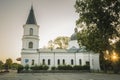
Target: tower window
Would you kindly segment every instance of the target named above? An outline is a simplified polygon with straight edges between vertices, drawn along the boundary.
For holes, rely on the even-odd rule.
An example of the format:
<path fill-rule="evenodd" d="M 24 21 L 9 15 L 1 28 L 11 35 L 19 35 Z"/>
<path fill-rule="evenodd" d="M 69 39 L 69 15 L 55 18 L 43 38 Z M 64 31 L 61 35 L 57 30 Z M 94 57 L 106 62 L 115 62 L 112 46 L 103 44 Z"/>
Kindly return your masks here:
<path fill-rule="evenodd" d="M 30 28 L 30 35 L 33 35 L 33 28 Z"/>
<path fill-rule="evenodd" d="M 58 65 L 60 65 L 60 60 L 58 58 Z"/>
<path fill-rule="evenodd" d="M 71 61 L 71 65 L 75 64 L 74 63 L 72 58 Z"/>
<path fill-rule="evenodd" d="M 50 59 L 48 59 L 48 65 L 50 65 Z"/>
<path fill-rule="evenodd" d="M 33 42 L 29 42 L 29 48 L 33 48 Z"/>

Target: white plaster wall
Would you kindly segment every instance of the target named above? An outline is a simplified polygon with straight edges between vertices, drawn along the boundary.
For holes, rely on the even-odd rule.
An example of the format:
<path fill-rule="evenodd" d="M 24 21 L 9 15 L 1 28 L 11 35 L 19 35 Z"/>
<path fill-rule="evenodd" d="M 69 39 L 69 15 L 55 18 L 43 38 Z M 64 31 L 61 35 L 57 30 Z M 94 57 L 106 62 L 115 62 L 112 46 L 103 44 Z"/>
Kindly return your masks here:
<path fill-rule="evenodd" d="M 38 35 L 39 33 L 39 26 L 34 24 L 27 24 L 23 26 L 24 30 L 24 35 L 29 35 L 29 31 L 31 27 L 33 30 L 33 35 Z"/>
<path fill-rule="evenodd" d="M 67 65 L 71 65 L 71 59 L 73 59 L 73 63 L 75 64 L 75 57 L 73 53 L 56 53 L 55 58 L 55 62 L 56 60 L 55 65 L 56 66 L 58 66 L 58 58 L 60 61 L 60 65 L 63 65 L 63 58 L 65 61 L 66 66 Z"/>
<path fill-rule="evenodd" d="M 89 54 L 90 53 L 84 52 L 80 52 L 82 53 L 77 53 L 76 56 L 76 64 L 79 65 L 79 59 L 81 59 L 82 64 L 80 65 L 86 65 L 86 61 L 90 62 L 89 59 L 90 61 Z"/>
<path fill-rule="evenodd" d="M 88 62 L 90 58 L 89 59 L 89 54 L 88 53 L 84 54 L 86 53 L 56 53 L 52 52 L 54 53 L 40 53 L 40 63 L 41 65 L 44 58 L 47 66 L 48 64 L 48 59 L 52 60 L 51 61 L 51 64 L 48 66 L 58 66 L 58 58 L 60 61 L 60 65 L 63 65 L 63 58 L 65 60 L 65 64 L 67 65 L 71 65 L 71 59 L 73 59 L 74 66 L 75 65 L 79 65 L 79 59 L 81 59 L 82 63 L 82 65 L 85 65 L 87 60 Z"/>
<path fill-rule="evenodd" d="M 33 42 L 33 49 L 38 49 L 39 47 L 39 26 L 37 25 L 31 24 L 27 24 L 23 26 L 24 30 L 24 32 L 22 40 L 22 48 L 25 49 L 30 49 L 28 48 L 29 42 Z M 34 29 L 33 30 L 33 35 L 31 37 L 30 32 L 30 28 Z"/>
<path fill-rule="evenodd" d="M 38 64 L 38 56 L 39 58 L 38 53 L 31 53 L 29 54 L 27 53 L 25 54 L 20 55 L 22 56 L 21 64 L 24 66 L 28 64 L 30 67 L 32 63 L 32 60 L 36 61 L 33 63 Z M 25 63 L 25 59 L 28 59 L 30 61 L 27 63 Z"/>
<path fill-rule="evenodd" d="M 87 52 L 83 54 L 83 65 L 87 64 L 86 63 L 87 60 L 90 64 L 90 54 Z"/>
<path fill-rule="evenodd" d="M 79 65 L 79 59 L 81 59 L 81 63 L 83 64 L 80 65 L 84 65 L 83 62 L 84 57 L 83 59 L 83 53 L 76 53 L 76 65 Z"/>
<path fill-rule="evenodd" d="M 53 53 L 38 53 L 40 54 L 39 63 L 41 66 L 43 63 L 43 59 L 45 59 L 45 64 L 48 65 L 48 59 L 50 59 L 51 66 L 53 63 Z"/>
<path fill-rule="evenodd" d="M 73 53 L 40 53 L 40 64 L 41 62 L 41 65 L 44 58 L 47 66 L 48 64 L 48 59 L 52 60 L 51 61 L 51 65 L 48 66 L 58 66 L 58 58 L 60 61 L 60 65 L 63 65 L 63 60 L 64 58 L 65 62 L 66 65 L 70 64 L 71 66 L 71 59 L 73 59 L 74 60 L 74 64 L 75 64 L 75 58 Z"/>
<path fill-rule="evenodd" d="M 90 53 L 88 52 L 74 53 L 70 53 L 66 52 L 68 53 L 64 52 L 66 53 L 60 52 L 62 53 L 58 52 L 54 53 L 56 52 L 43 52 L 37 53 L 37 51 L 35 50 L 29 51 L 31 50 L 23 50 L 22 57 L 22 62 L 21 60 L 22 65 L 26 66 L 24 65 L 26 65 L 25 60 L 25 59 L 29 59 L 29 63 L 26 64 L 29 64 L 31 67 L 32 61 L 31 63 L 32 59 L 35 60 L 35 64 L 40 65 L 42 65 L 43 61 L 44 58 L 45 60 L 46 65 L 50 66 L 48 67 L 56 66 L 57 68 L 58 64 L 58 58 L 60 61 L 60 65 L 63 65 L 63 59 L 65 60 L 65 64 L 67 65 L 71 65 L 71 59 L 73 59 L 74 63 L 73 65 L 79 65 L 79 59 L 81 59 L 82 63 L 82 65 L 86 65 L 86 61 L 87 61 L 89 62 L 90 60 L 90 69 L 93 70 L 100 70 L 99 58 L 99 54 Z M 50 65 L 48 65 L 48 59 L 50 59 Z"/>
<path fill-rule="evenodd" d="M 100 65 L 99 58 L 99 54 L 97 54 L 91 53 L 90 58 L 91 56 L 90 61 L 90 66 L 91 70 L 100 70 Z"/>
<path fill-rule="evenodd" d="M 30 49 L 29 48 L 28 44 L 29 46 L 29 42 L 33 42 L 33 48 L 31 49 L 38 49 L 39 45 L 39 40 L 37 39 L 27 38 L 29 39 L 23 39 L 22 43 L 23 42 L 22 48 L 26 49 Z"/>

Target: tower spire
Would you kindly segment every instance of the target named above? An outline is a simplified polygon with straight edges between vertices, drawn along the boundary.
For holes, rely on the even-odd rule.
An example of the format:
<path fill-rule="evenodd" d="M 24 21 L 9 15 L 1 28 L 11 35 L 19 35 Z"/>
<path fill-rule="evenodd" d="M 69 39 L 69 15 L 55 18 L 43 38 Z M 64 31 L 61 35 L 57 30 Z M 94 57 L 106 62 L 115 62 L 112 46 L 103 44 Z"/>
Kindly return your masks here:
<path fill-rule="evenodd" d="M 37 24 L 36 19 L 34 14 L 33 5 L 31 5 L 31 10 L 30 8 L 29 16 L 28 16 L 26 24 Z"/>

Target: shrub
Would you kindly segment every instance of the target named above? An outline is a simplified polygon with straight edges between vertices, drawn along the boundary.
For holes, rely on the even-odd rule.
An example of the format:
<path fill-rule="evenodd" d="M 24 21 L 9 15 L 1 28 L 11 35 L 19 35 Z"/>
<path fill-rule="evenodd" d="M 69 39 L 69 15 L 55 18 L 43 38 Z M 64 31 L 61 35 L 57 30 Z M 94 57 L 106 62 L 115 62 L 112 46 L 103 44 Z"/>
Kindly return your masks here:
<path fill-rule="evenodd" d="M 65 70 L 73 70 L 73 67 L 69 65 L 66 65 L 65 68 Z"/>
<path fill-rule="evenodd" d="M 18 71 L 18 73 L 22 71 L 24 68 L 22 65 L 18 65 L 17 73 Z"/>
<path fill-rule="evenodd" d="M 90 70 L 90 66 L 86 65 L 82 66 L 78 65 L 73 66 L 73 67 L 70 65 L 65 65 L 61 66 L 61 65 L 56 68 L 59 70 Z"/>
<path fill-rule="evenodd" d="M 50 70 L 54 70 L 58 69 L 54 66 L 50 68 L 52 69 Z"/>
<path fill-rule="evenodd" d="M 39 66 L 35 65 L 36 66 L 33 66 L 29 69 L 34 70 L 39 70 Z"/>
<path fill-rule="evenodd" d="M 45 65 L 39 65 L 41 66 L 34 65 L 36 66 L 33 66 L 29 69 L 34 70 L 48 70 L 49 68 L 49 67 Z"/>
<path fill-rule="evenodd" d="M 60 65 L 56 68 L 59 70 L 63 70 L 63 66 Z"/>
<path fill-rule="evenodd" d="M 73 68 L 73 70 L 82 70 L 82 66 L 79 65 L 75 65 Z"/>
<path fill-rule="evenodd" d="M 48 70 L 49 68 L 49 66 L 45 65 L 43 66 L 43 70 Z"/>
<path fill-rule="evenodd" d="M 43 65 L 40 65 L 39 68 L 39 70 L 43 70 Z"/>
<path fill-rule="evenodd" d="M 65 66 L 58 66 L 58 70 L 73 70 L 72 66 L 68 65 L 63 65 Z"/>
<path fill-rule="evenodd" d="M 83 67 L 82 65 L 82 70 L 90 70 L 90 66 L 88 65 L 84 65 Z"/>
<path fill-rule="evenodd" d="M 29 69 L 29 65 L 27 65 L 24 67 L 26 71 L 27 70 Z"/>

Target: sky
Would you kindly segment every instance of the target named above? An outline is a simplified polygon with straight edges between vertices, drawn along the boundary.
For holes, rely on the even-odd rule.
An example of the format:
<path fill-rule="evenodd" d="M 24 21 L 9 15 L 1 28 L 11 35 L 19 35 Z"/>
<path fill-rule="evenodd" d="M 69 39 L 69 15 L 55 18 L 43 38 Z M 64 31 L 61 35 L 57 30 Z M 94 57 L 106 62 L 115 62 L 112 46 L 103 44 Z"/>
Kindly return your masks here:
<path fill-rule="evenodd" d="M 5 59 L 10 58 L 12 58 L 16 63 L 16 58 L 20 57 L 21 56 L 22 42 L 23 30 L 23 26 L 26 22 L 31 6 L 32 4 L 33 6 L 33 7 L 37 23 L 40 26 L 39 31 L 39 37 L 40 39 L 39 44 L 39 48 L 41 48 L 47 45 L 49 40 L 52 40 L 59 36 L 66 36 L 70 37 L 73 32 L 74 32 L 74 28 L 76 27 L 76 23 L 75 23 L 78 18 L 78 14 L 76 13 L 75 12 L 74 3 L 75 5 L 75 0 L 0 0 L 0 60 L 5 61 Z"/>

